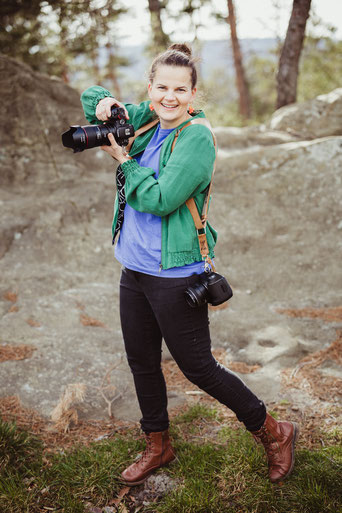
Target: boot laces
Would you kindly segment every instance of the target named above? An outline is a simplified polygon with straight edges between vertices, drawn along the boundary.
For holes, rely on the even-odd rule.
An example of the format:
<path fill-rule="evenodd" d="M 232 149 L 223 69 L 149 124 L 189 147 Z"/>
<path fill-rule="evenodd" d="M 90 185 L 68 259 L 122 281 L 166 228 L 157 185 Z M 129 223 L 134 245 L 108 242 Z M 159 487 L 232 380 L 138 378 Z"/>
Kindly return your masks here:
<path fill-rule="evenodd" d="M 142 454 L 140 459 L 138 463 L 141 464 L 145 462 L 150 452 L 153 451 L 153 439 L 150 437 L 146 437 L 146 447 Z"/>
<path fill-rule="evenodd" d="M 279 448 L 277 441 L 265 427 L 263 426 L 255 435 L 261 442 L 263 445 L 268 455 L 270 460 L 276 458 L 276 453 L 278 452 Z"/>

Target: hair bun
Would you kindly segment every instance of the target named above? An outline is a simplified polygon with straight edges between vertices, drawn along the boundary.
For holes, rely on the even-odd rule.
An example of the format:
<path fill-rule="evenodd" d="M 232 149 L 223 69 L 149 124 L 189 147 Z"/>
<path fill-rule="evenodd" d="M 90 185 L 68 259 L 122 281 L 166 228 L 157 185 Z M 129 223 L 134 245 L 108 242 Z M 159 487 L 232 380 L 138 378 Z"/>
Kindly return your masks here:
<path fill-rule="evenodd" d="M 188 44 L 184 43 L 174 43 L 168 47 L 168 50 L 175 50 L 180 52 L 186 55 L 191 59 L 192 53 L 191 47 Z"/>

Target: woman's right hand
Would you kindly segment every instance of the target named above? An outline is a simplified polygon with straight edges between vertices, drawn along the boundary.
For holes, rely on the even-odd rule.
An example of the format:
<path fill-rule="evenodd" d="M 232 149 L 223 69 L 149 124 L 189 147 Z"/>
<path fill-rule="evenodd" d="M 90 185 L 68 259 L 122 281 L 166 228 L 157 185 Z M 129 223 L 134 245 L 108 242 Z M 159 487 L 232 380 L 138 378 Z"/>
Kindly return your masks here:
<path fill-rule="evenodd" d="M 123 104 L 114 98 L 110 97 L 106 97 L 99 101 L 97 105 L 95 114 L 98 120 L 103 121 L 108 121 L 108 120 L 111 116 L 111 109 L 113 105 L 115 105 L 123 109 L 124 109 L 125 113 L 126 119 L 129 119 L 128 111 L 127 110 Z"/>

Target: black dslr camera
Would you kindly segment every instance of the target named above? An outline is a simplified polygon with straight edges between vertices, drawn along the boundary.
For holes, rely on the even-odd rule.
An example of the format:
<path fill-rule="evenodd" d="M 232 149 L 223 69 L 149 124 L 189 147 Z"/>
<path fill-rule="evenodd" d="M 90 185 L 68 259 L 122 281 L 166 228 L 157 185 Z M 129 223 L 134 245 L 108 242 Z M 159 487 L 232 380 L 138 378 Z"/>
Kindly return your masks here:
<path fill-rule="evenodd" d="M 111 116 L 107 122 L 101 125 L 89 125 L 85 126 L 75 125 L 70 127 L 70 129 L 62 134 L 62 141 L 64 146 L 73 149 L 74 153 L 83 151 L 83 150 L 105 145 L 111 146 L 107 134 L 112 133 L 118 145 L 122 146 L 126 146 L 130 137 L 134 136 L 135 131 L 133 125 L 126 123 L 125 113 L 123 108 L 113 106 L 111 110 Z"/>
<path fill-rule="evenodd" d="M 215 272 L 211 271 L 209 272 L 205 272 L 199 275 L 199 282 L 192 287 L 188 287 L 185 292 L 186 301 L 193 308 L 201 306 L 207 302 L 212 305 L 215 306 L 219 305 L 228 300 L 233 296 L 232 290 L 226 279 L 221 275 Z"/>

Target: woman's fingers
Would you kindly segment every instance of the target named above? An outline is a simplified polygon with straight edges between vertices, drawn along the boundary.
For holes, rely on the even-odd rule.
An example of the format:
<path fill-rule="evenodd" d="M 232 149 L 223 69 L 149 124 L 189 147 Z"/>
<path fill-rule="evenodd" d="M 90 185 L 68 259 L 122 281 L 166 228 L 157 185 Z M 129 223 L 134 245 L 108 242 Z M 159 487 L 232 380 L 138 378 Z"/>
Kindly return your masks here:
<path fill-rule="evenodd" d="M 96 113 L 95 114 L 98 119 L 102 121 L 107 121 L 111 116 L 111 112 L 113 105 L 115 105 L 123 109 L 124 109 L 125 115 L 128 120 L 129 118 L 128 111 L 122 103 L 111 97 L 106 97 L 98 102 L 96 109 Z"/>
<path fill-rule="evenodd" d="M 107 136 L 110 143 L 110 146 L 101 146 L 101 149 L 105 151 L 111 155 L 112 157 L 116 158 L 117 155 L 121 152 L 121 148 L 116 142 L 114 137 L 112 133 L 109 133 L 108 136 Z"/>
<path fill-rule="evenodd" d="M 107 136 L 111 144 L 111 146 L 115 148 L 115 147 L 119 147 L 115 140 L 115 139 L 112 133 L 109 133 L 108 136 Z"/>
<path fill-rule="evenodd" d="M 128 112 L 124 105 L 120 102 L 119 101 L 115 101 L 115 103 L 110 106 L 107 107 L 107 109 L 106 113 L 109 118 L 111 115 L 111 109 L 113 105 L 115 105 L 123 109 L 124 110 L 126 119 L 130 119 L 129 118 Z"/>

